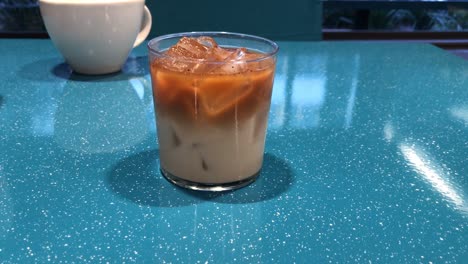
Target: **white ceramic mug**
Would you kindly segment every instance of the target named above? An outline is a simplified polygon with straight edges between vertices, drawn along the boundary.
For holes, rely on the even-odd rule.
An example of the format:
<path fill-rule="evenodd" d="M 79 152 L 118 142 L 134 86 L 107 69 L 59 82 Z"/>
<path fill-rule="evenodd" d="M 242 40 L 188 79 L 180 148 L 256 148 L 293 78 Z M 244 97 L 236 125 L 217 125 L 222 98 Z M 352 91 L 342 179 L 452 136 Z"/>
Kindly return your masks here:
<path fill-rule="evenodd" d="M 82 74 L 104 74 L 119 71 L 125 62 L 132 48 L 137 46 L 143 42 L 150 32 L 152 21 L 151 15 L 143 0 L 39 0 L 41 13 L 47 30 L 51 39 L 73 70 Z"/>

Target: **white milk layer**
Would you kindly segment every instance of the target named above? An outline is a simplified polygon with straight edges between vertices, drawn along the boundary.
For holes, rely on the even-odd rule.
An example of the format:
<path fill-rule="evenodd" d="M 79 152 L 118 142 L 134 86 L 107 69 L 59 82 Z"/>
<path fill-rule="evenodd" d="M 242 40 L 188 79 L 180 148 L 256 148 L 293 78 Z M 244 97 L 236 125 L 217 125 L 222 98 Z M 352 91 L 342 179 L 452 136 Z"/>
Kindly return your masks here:
<path fill-rule="evenodd" d="M 160 159 L 162 168 L 175 176 L 189 181 L 207 184 L 218 184 L 234 182 L 248 178 L 260 171 L 263 160 L 266 126 L 266 118 L 259 113 L 256 116 L 233 125 L 229 128 L 212 126 L 194 127 L 187 124 L 178 123 L 166 116 L 158 116 L 157 122 L 159 142 Z"/>

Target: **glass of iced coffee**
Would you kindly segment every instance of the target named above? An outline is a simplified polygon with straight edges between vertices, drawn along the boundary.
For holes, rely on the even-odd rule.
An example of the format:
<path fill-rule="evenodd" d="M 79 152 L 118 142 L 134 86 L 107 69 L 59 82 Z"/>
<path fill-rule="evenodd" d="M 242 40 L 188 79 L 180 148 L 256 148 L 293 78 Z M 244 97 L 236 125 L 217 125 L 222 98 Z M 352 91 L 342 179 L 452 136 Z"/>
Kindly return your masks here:
<path fill-rule="evenodd" d="M 235 33 L 215 32 L 192 32 L 161 36 L 151 40 L 148 44 L 151 74 L 156 117 L 161 171 L 165 178 L 177 185 L 194 190 L 221 191 L 236 189 L 247 185 L 255 180 L 260 172 L 263 162 L 265 139 L 278 47 L 274 42 L 260 37 Z"/>

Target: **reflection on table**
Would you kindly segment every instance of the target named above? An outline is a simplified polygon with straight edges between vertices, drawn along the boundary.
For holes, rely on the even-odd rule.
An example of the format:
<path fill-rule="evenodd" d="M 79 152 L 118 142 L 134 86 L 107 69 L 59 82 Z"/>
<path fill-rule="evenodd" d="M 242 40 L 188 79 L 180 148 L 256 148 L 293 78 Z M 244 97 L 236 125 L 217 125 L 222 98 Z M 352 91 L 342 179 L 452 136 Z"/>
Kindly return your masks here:
<path fill-rule="evenodd" d="M 49 40 L 11 40 L 1 41 L 0 88 L 0 255 L 5 263 L 52 262 L 207 262 L 224 263 L 353 262 L 413 263 L 426 262 L 463 263 L 468 257 L 468 185 L 466 178 L 468 166 L 468 62 L 428 45 L 395 43 L 281 42 L 268 128 L 264 166 L 258 180 L 247 188 L 225 193 L 200 193 L 180 189 L 164 180 L 160 175 L 150 79 L 145 47 L 135 48 L 122 73 L 88 78 L 72 73 Z"/>

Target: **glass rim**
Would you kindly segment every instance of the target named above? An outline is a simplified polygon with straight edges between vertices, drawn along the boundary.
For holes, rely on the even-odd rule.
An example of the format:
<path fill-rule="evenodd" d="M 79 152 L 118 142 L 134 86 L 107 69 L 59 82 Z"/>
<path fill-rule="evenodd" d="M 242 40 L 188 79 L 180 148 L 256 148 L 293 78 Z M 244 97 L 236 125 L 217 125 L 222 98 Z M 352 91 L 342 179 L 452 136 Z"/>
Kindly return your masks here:
<path fill-rule="evenodd" d="M 169 58 L 173 58 L 175 57 L 165 54 L 162 50 L 158 50 L 151 46 L 164 40 L 186 37 L 188 36 L 197 37 L 205 36 L 212 37 L 226 37 L 236 39 L 244 39 L 251 40 L 263 43 L 268 45 L 273 48 L 271 52 L 261 53 L 261 57 L 254 59 L 238 61 L 233 61 L 228 63 L 249 63 L 262 61 L 274 57 L 278 53 L 279 47 L 277 43 L 266 38 L 254 35 L 240 33 L 221 31 L 195 31 L 191 32 L 187 32 L 173 33 L 159 36 L 152 39 L 148 41 L 147 45 L 149 52 L 153 53 L 161 57 Z M 208 61 L 201 59 L 194 59 L 184 58 L 180 61 L 186 62 L 214 64 L 222 64 L 227 63 L 224 61 Z"/>

